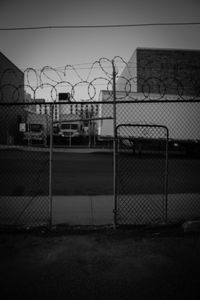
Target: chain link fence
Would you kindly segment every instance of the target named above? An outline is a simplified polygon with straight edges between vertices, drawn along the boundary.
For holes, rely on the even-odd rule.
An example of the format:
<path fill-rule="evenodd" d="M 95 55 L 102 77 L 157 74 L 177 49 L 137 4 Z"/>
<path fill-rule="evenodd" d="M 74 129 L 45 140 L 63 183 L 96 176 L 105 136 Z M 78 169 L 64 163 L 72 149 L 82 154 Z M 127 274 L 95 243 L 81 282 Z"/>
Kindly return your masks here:
<path fill-rule="evenodd" d="M 121 125 L 123 124 L 117 126 L 117 139 L 118 141 L 117 164 L 116 168 L 117 172 L 117 201 L 118 205 L 117 210 L 117 220 L 118 224 L 130 224 L 161 223 L 167 219 L 168 171 L 168 130 L 165 126 L 130 124 Z"/>
<path fill-rule="evenodd" d="M 199 219 L 200 215 L 199 187 L 200 169 L 200 156 L 199 127 L 200 105 L 200 101 L 183 101 L 177 100 L 174 96 L 174 99 L 159 101 L 150 100 L 121 103 L 117 103 L 116 108 L 118 150 L 116 159 L 117 167 L 117 221 L 120 224 L 143 224 L 169 222 L 179 222 L 192 219 Z M 163 132 L 163 125 L 166 129 Z"/>
<path fill-rule="evenodd" d="M 167 222 L 171 223 L 200 218 L 199 186 L 200 170 L 199 120 L 200 110 L 200 101 L 184 101 L 169 99 L 165 101 L 123 99 L 121 94 L 116 94 L 116 144 L 115 174 L 113 174 L 113 142 L 114 138 L 113 121 L 113 111 L 114 103 L 111 96 L 100 102 L 74 102 L 16 104 L 12 103 L 1 105 L 0 176 L 1 185 L 0 196 L 0 226 L 16 227 L 21 226 L 46 226 L 52 223 L 52 198 L 58 195 L 114 195 L 116 203 L 116 225 L 135 225 Z M 63 162 L 67 151 L 87 151 L 88 165 L 83 163 L 83 155 L 79 154 L 70 166 Z M 82 177 L 73 175 L 74 169 L 82 169 Z M 96 156 L 90 153 L 97 150 Z M 112 155 L 101 155 L 106 152 Z M 113 188 L 116 179 L 116 189 Z"/>
<path fill-rule="evenodd" d="M 57 196 L 82 195 L 97 195 L 105 193 L 112 194 L 113 190 L 112 183 L 112 155 L 107 156 L 108 166 L 108 174 L 102 177 L 108 178 L 102 192 L 102 183 L 98 181 L 98 173 L 95 181 L 93 171 L 96 175 L 94 156 L 89 153 L 95 149 L 112 152 L 113 144 L 113 137 L 105 138 L 100 138 L 98 134 L 99 124 L 102 121 L 100 117 L 100 104 L 96 102 L 74 103 L 61 101 L 58 103 L 44 103 L 39 101 L 34 103 L 3 103 L 0 107 L 1 122 L 0 131 L 0 181 L 1 185 L 0 194 L 0 226 L 4 228 L 19 228 L 45 226 L 51 226 L 52 222 L 52 198 Z M 73 156 L 74 151 L 78 153 L 72 163 L 70 160 L 70 168 L 66 161 L 70 153 Z M 88 166 L 82 161 L 82 152 L 88 153 Z M 81 164 L 83 164 L 83 177 L 78 179 L 77 184 L 78 170 L 80 170 Z M 70 169 L 73 173 L 76 165 L 77 174 L 70 174 Z M 90 168 L 90 174 L 88 174 Z"/>
<path fill-rule="evenodd" d="M 35 104 L 25 105 L 20 105 L 14 104 L 12 105 L 3 105 L 0 109 L 1 119 L 0 134 L 1 138 L 0 143 L 0 180 L 1 184 L 0 193 L 0 224 L 4 227 L 17 227 L 48 226 L 50 217 L 49 184 L 49 132 L 50 121 L 48 113 L 44 111 L 44 114 L 39 114 L 37 110 L 40 109 L 44 110 L 44 106 L 39 107 Z"/>
<path fill-rule="evenodd" d="M 56 196 L 77 195 L 113 195 L 114 221 L 118 225 L 135 225 L 168 222 L 177 222 L 200 218 L 199 184 L 200 172 L 200 136 L 199 125 L 200 107 L 199 68 L 195 68 L 199 53 L 183 54 L 163 52 L 164 58 L 153 52 L 153 59 L 146 55 L 146 50 L 137 50 L 144 55 L 127 64 L 121 57 L 115 57 L 111 60 L 102 58 L 93 63 L 82 66 L 67 65 L 62 68 L 53 68 L 47 65 L 40 70 L 28 68 L 19 76 L 16 70 L 0 69 L 0 184 L 0 226 L 41 226 L 52 225 L 52 212 L 58 204 L 55 200 L 52 208 L 52 202 Z M 80 154 L 75 156 L 67 153 L 77 152 L 80 149 Z M 14 81 L 14 77 L 18 78 L 19 84 Z M 178 64 L 176 57 L 182 58 Z M 89 154 L 83 158 L 82 152 Z M 90 152 L 97 152 L 95 156 Z M 196 60 L 192 63 L 194 56 Z"/>

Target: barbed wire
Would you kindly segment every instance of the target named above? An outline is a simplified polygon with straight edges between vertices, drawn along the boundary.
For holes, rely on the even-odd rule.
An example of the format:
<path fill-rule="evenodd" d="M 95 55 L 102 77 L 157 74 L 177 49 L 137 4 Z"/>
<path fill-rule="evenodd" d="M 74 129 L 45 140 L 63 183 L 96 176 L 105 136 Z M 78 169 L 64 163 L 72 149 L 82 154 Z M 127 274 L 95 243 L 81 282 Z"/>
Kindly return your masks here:
<path fill-rule="evenodd" d="M 97 88 L 102 87 L 101 89 L 104 93 L 104 100 L 113 100 L 112 81 L 105 78 L 96 78 L 91 81 L 80 81 L 73 85 L 69 82 L 65 81 L 57 82 L 56 84 L 42 83 L 35 87 L 28 85 L 17 86 L 8 83 L 0 86 L 0 102 L 20 102 L 37 102 L 37 100 L 41 99 L 40 92 L 45 90 L 46 94 L 48 95 L 46 101 L 58 101 L 59 92 L 61 87 L 65 89 L 70 96 L 70 101 L 75 102 L 81 100 L 77 96 L 77 91 L 79 88 L 83 88 L 87 91 L 87 95 L 82 101 L 97 101 L 95 97 L 97 96 Z M 147 100 L 164 100 L 169 98 L 169 96 L 175 100 L 200 100 L 200 88 L 199 81 L 194 81 L 190 78 L 185 77 L 183 81 L 173 78 L 167 77 L 163 80 L 159 78 L 153 77 L 147 79 L 135 77 L 130 79 L 122 78 L 124 79 L 124 83 L 123 87 L 117 86 L 116 91 L 116 101 L 124 99 L 125 100 L 137 100 L 142 97 L 144 101 Z M 100 80 L 104 80 L 107 85 L 95 83 Z M 26 93 L 24 96 L 24 90 L 32 97 L 28 99 Z M 184 81 L 188 83 L 184 86 Z"/>
<path fill-rule="evenodd" d="M 19 71 L 9 68 L 0 72 L 0 102 L 7 102 L 5 101 L 14 102 L 25 101 L 27 102 L 36 101 L 43 98 L 47 101 L 58 101 L 59 93 L 67 93 L 71 96 L 69 100 L 74 102 L 82 100 L 87 101 L 97 101 L 101 90 L 104 90 L 104 100 L 113 100 L 113 64 L 116 72 L 116 100 L 137 100 L 139 93 L 143 100 L 164 100 L 169 95 L 173 95 L 175 99 L 184 100 L 194 100 L 200 97 L 200 74 L 198 66 L 194 71 L 190 67 L 186 70 L 186 65 L 181 67 L 176 67 L 172 72 L 168 70 L 169 75 L 160 68 L 150 68 L 147 73 L 144 65 L 142 76 L 136 75 L 131 72 L 132 66 L 136 69 L 132 62 L 126 62 L 121 56 L 115 56 L 112 60 L 104 57 L 92 63 L 86 74 L 80 74 L 80 70 L 73 65 L 68 64 L 60 69 L 49 66 L 45 66 L 38 70 L 31 67 L 27 68 L 19 76 Z M 122 73 L 118 72 L 118 66 L 124 65 Z M 145 65 L 151 66 L 151 59 Z M 188 72 L 183 73 L 183 69 Z"/>

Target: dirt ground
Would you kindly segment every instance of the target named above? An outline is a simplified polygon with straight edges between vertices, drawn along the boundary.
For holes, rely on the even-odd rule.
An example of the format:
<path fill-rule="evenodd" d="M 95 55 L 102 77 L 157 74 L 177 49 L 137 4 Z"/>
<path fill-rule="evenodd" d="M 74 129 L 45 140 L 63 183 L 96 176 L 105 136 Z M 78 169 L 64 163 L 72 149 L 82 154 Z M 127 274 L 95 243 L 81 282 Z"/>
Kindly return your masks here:
<path fill-rule="evenodd" d="M 120 229 L 114 230 L 109 228 L 98 230 L 67 230 L 60 229 L 53 232 L 42 230 L 32 232 L 10 233 L 0 233 L 0 288 L 1 299 L 112 299 L 187 299 L 200 299 L 200 233 L 183 233 L 181 226 L 176 228 L 130 229 Z"/>

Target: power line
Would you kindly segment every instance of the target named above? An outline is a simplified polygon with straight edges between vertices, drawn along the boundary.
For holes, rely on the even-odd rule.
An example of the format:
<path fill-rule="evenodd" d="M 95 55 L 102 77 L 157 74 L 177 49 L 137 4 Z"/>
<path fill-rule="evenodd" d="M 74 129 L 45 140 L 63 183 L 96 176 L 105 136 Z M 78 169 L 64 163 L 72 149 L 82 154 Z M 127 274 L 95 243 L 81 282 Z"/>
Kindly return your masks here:
<path fill-rule="evenodd" d="M 98 28 L 113 28 L 132 27 L 140 27 L 159 26 L 187 26 L 200 25 L 200 22 L 170 22 L 164 23 L 160 22 L 162 23 L 148 23 L 128 24 L 123 24 L 103 25 L 66 25 L 48 26 L 44 26 L 24 27 L 16 27 L 0 28 L 0 31 L 17 31 L 22 30 L 36 30 L 55 29 L 71 29 Z"/>
<path fill-rule="evenodd" d="M 56 66 L 57 67 L 46 66 L 47 70 L 56 71 L 63 73 L 64 70 L 67 71 L 81 70 L 102 69 L 102 67 L 100 67 L 100 65 L 99 61 L 96 61 L 97 66 L 93 67 L 94 63 L 90 62 L 91 63 L 83 63 L 70 65 Z M 24 67 L 20 69 L 24 71 L 40 71 L 45 68 L 29 67 Z M 112 66 L 110 65 L 106 66 L 104 64 L 103 69 L 111 69 L 112 71 Z M 120 64 L 122 64 L 120 67 L 119 62 L 117 66 L 120 68 L 124 68 L 124 64 L 128 64 L 125 62 Z M 87 67 L 78 67 L 84 65 L 90 65 Z M 111 64 L 111 62 L 109 63 Z"/>

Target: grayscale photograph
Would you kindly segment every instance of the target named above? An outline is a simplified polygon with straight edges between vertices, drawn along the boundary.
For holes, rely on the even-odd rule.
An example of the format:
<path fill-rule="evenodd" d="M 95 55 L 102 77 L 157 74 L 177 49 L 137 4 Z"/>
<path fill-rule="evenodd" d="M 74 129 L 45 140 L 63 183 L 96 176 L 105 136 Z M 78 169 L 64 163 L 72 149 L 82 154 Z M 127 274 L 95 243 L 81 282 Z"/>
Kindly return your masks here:
<path fill-rule="evenodd" d="M 196 0 L 126 0 L 122 1 L 110 0 L 59 0 L 55 1 L 41 0 L 0 0 L 0 258 L 0 287 L 3 300 L 56 299 L 72 299 L 102 300 L 110 299 L 159 300 L 200 300 L 200 75 L 200 2 Z"/>

